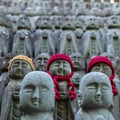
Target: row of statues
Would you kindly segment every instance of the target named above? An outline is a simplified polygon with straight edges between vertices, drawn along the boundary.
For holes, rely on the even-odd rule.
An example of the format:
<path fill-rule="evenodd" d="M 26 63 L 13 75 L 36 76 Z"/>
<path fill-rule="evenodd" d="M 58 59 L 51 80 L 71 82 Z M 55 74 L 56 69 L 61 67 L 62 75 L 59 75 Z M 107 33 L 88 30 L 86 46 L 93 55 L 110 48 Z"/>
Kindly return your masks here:
<path fill-rule="evenodd" d="M 41 16 L 37 18 L 35 25 L 36 23 L 35 31 L 31 31 L 31 23 L 29 18 L 25 15 L 20 15 L 17 22 L 17 30 L 13 32 L 11 21 L 4 14 L 0 14 L 1 23 L 0 27 L 1 29 L 0 36 L 1 34 L 0 41 L 0 56 L 4 56 L 6 53 L 11 52 L 18 54 L 21 54 L 29 56 L 31 58 L 35 58 L 40 53 L 48 53 L 50 56 L 56 53 L 64 53 L 70 55 L 73 53 L 77 52 L 81 53 L 84 59 L 89 59 L 93 56 L 102 54 L 103 52 L 107 52 L 110 54 L 114 55 L 114 57 L 120 57 L 119 50 L 120 41 L 119 40 L 119 29 L 120 27 L 119 22 L 119 16 L 110 16 L 107 20 L 106 25 L 104 25 L 105 21 L 104 22 L 102 18 L 93 16 L 86 16 L 84 20 L 80 17 L 73 18 L 72 16 L 66 16 L 64 17 L 56 16 L 55 19 L 51 19 L 51 17 L 47 16 Z"/>
<path fill-rule="evenodd" d="M 119 12 L 119 1 L 117 0 L 111 0 L 113 1 L 105 0 L 63 0 L 65 1 L 61 0 L 57 1 L 58 0 L 44 0 L 46 1 L 38 0 L 34 0 L 26 1 L 28 0 L 21 1 L 23 0 L 15 1 L 17 0 L 12 0 L 4 1 L 6 0 L 1 0 L 1 4 L 7 7 L 9 9 L 2 9 L 6 12 L 9 13 L 13 13 L 13 14 L 17 12 L 17 13 L 21 13 L 23 12 L 32 16 L 39 15 L 44 15 L 49 14 L 50 16 L 52 12 L 52 14 L 69 15 L 80 14 L 87 15 L 92 14 L 100 16 L 104 16 L 114 14 L 112 13 L 118 14 Z M 11 8 L 13 8 L 17 11 L 15 11 Z M 104 9 L 104 12 L 101 10 Z M 111 10 L 111 11 L 108 10 L 112 9 Z M 29 14 L 28 12 L 29 10 Z M 90 10 L 92 11 L 89 11 Z"/>
<path fill-rule="evenodd" d="M 99 2 L 93 3 L 96 6 L 92 6 L 92 2 L 89 6 L 91 6 L 87 11 L 87 15 L 80 13 L 81 11 L 85 12 L 86 8 L 82 10 L 78 11 L 78 14 L 69 15 L 69 14 L 65 15 L 58 13 L 60 12 L 58 7 L 57 4 L 53 6 L 52 11 L 51 9 L 51 14 L 37 15 L 32 15 L 32 12 L 34 12 L 34 7 L 36 6 L 27 9 L 25 13 L 23 12 L 19 12 L 19 7 L 14 6 L 19 3 L 13 2 L 14 4 L 10 6 L 7 6 L 7 9 L 11 9 L 12 13 L 5 12 L 6 8 L 4 9 L 5 6 L 1 5 L 0 8 L 1 8 L 0 13 L 0 34 L 1 38 L 0 43 L 0 56 L 4 56 L 6 53 L 11 52 L 19 54 L 23 54 L 28 56 L 32 58 L 34 58 L 40 53 L 48 53 L 50 56 L 56 53 L 64 53 L 69 55 L 73 53 L 77 52 L 81 53 L 84 59 L 89 59 L 94 55 L 99 55 L 104 52 L 108 52 L 116 57 L 120 57 L 119 50 L 119 43 L 120 45 L 119 36 L 119 27 L 120 29 L 119 20 L 119 13 L 115 14 L 111 13 L 108 12 L 113 10 L 119 11 L 119 4 L 117 3 L 112 3 L 117 7 L 113 8 L 112 9 L 112 4 L 108 2 L 108 5 L 106 2 L 106 6 L 102 7 L 102 3 Z M 92 14 L 88 13 L 91 11 L 92 13 L 92 8 L 95 9 L 93 12 L 100 8 L 105 13 L 104 9 L 106 8 L 107 10 L 109 15 L 104 16 L 94 15 L 99 13 Z"/>
<path fill-rule="evenodd" d="M 109 58 L 105 56 L 96 56 L 91 59 L 88 64 L 86 74 L 83 75 L 82 78 L 79 78 L 78 84 L 78 90 L 75 86 L 73 81 L 72 83 L 72 78 L 75 74 L 73 60 L 66 54 L 62 54 L 58 53 L 51 56 L 48 60 L 45 71 L 37 70 L 36 71 L 32 59 L 27 56 L 23 55 L 14 55 L 9 62 L 8 67 L 8 74 L 9 81 L 1 76 L 0 79 L 0 120 L 59 120 L 119 120 L 120 116 L 119 96 L 120 94 L 120 82 L 117 78 L 113 65 Z"/>

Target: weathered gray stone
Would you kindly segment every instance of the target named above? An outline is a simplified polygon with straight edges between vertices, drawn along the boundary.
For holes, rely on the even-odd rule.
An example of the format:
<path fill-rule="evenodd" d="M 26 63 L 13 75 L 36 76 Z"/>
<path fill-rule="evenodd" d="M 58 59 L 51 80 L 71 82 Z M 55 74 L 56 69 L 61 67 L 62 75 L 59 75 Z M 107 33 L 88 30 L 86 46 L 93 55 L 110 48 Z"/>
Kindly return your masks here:
<path fill-rule="evenodd" d="M 113 96 L 111 84 L 109 80 L 108 76 L 103 73 L 97 72 L 91 72 L 82 77 L 84 78 L 80 81 L 80 85 L 79 89 L 81 92 L 81 97 L 82 95 L 81 102 L 81 106 L 78 112 L 76 113 L 75 120 L 105 120 L 109 119 L 111 120 L 115 120 L 112 115 L 111 111 L 110 111 L 113 106 Z"/>
<path fill-rule="evenodd" d="M 21 118 L 21 120 L 53 120 L 53 115 L 54 107 L 55 97 L 54 86 L 53 81 L 51 77 L 48 73 L 41 71 L 35 71 L 27 74 L 24 78 L 22 82 L 22 84 L 20 92 L 20 107 L 21 109 L 24 113 Z"/>

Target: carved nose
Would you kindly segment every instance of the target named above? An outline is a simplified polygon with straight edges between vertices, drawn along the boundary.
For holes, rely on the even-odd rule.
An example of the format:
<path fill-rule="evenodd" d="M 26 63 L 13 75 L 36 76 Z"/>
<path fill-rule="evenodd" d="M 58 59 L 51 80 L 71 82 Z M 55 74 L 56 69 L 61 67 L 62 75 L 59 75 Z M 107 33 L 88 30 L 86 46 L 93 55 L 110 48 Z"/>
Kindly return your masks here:
<path fill-rule="evenodd" d="M 63 64 L 61 64 L 60 63 L 59 68 L 63 68 Z"/>
<path fill-rule="evenodd" d="M 22 64 L 19 64 L 18 69 L 22 69 Z"/>
<path fill-rule="evenodd" d="M 97 90 L 96 94 L 97 96 L 101 96 L 102 94 L 101 95 L 101 90 L 100 86 Z"/>
<path fill-rule="evenodd" d="M 104 72 L 104 71 L 102 67 L 100 67 L 99 72 L 105 73 Z"/>
<path fill-rule="evenodd" d="M 40 95 L 39 97 L 39 90 L 40 89 L 36 88 L 33 94 L 33 98 L 35 99 L 39 99 Z"/>
<path fill-rule="evenodd" d="M 41 60 L 41 65 L 44 65 L 44 60 Z"/>

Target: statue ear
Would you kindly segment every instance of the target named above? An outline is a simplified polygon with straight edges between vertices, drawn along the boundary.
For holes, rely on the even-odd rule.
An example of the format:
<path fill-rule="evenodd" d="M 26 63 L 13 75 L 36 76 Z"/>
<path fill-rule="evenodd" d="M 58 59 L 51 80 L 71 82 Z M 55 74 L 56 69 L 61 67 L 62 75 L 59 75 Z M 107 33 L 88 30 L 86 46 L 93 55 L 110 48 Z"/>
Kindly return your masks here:
<path fill-rule="evenodd" d="M 79 89 L 77 92 L 78 102 L 79 108 L 81 106 L 82 100 L 82 93 Z"/>

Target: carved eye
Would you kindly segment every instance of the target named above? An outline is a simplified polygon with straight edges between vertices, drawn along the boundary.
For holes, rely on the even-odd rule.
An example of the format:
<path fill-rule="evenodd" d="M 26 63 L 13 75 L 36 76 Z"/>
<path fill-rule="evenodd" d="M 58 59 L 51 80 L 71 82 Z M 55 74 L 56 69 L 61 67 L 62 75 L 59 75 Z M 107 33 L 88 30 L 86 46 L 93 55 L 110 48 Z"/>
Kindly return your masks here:
<path fill-rule="evenodd" d="M 91 83 L 87 85 L 88 90 L 96 90 L 97 86 L 96 88 L 96 83 Z"/>
<path fill-rule="evenodd" d="M 43 85 L 39 87 L 39 91 L 44 92 L 49 91 L 49 88 L 46 86 Z"/>
<path fill-rule="evenodd" d="M 27 92 L 33 92 L 34 90 L 34 86 L 30 85 L 28 85 L 24 87 L 24 91 Z"/>

